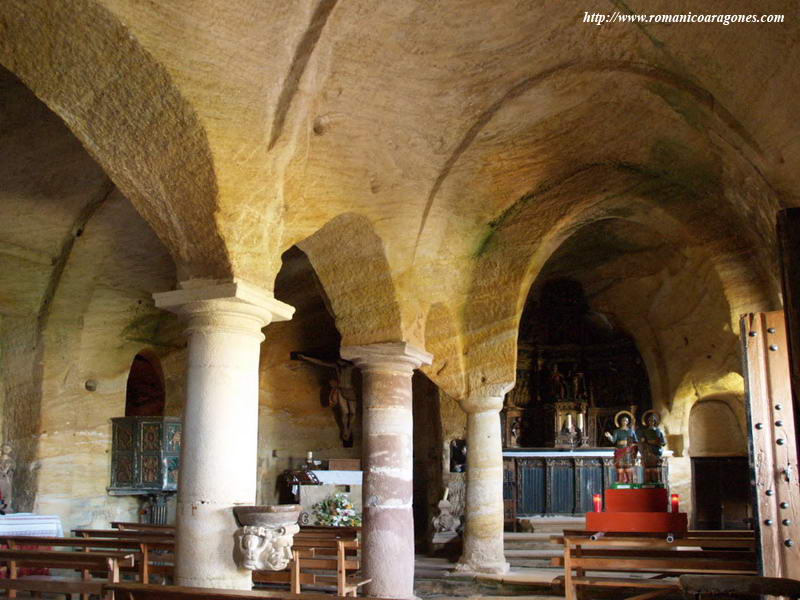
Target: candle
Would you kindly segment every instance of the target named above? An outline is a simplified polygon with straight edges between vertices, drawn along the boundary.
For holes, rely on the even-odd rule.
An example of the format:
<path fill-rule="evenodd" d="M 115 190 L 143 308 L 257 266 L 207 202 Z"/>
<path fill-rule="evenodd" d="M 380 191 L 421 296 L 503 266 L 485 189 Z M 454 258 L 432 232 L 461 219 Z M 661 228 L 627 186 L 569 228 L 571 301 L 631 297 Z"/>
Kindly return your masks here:
<path fill-rule="evenodd" d="M 450 487 L 446 488 L 444 495 L 444 500 L 447 501 L 449 494 L 449 488 Z"/>
<path fill-rule="evenodd" d="M 306 460 L 309 462 L 313 460 L 313 452 L 308 450 Z"/>
<path fill-rule="evenodd" d="M 593 494 L 593 498 L 594 512 L 602 512 L 602 501 L 601 494 Z"/>
<path fill-rule="evenodd" d="M 584 429 L 584 415 L 582 412 L 577 414 L 578 429 L 580 429 L 582 433 Z"/>
<path fill-rule="evenodd" d="M 679 494 L 672 494 L 671 497 L 671 504 L 672 512 L 674 513 L 678 513 L 679 511 Z"/>
<path fill-rule="evenodd" d="M 567 428 L 570 432 L 573 429 L 572 416 L 571 412 L 570 414 L 569 412 L 567 415 Z"/>

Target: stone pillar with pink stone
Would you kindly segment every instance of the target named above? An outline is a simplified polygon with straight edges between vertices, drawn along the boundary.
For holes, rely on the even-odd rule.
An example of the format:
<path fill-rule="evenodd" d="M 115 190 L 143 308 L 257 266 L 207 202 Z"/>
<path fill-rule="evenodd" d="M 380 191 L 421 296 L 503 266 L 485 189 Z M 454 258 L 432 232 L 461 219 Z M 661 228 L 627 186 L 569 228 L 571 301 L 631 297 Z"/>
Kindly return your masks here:
<path fill-rule="evenodd" d="M 341 347 L 342 358 L 353 361 L 362 372 L 363 419 L 362 428 L 363 442 L 363 506 L 364 513 L 362 559 L 362 573 L 373 579 L 367 588 L 367 595 L 388 598 L 410 599 L 414 597 L 414 528 L 412 507 L 413 487 L 413 445 L 412 378 L 414 370 L 431 362 L 431 355 L 404 342 Z"/>
<path fill-rule="evenodd" d="M 463 552 L 457 569 L 485 573 L 503 574 L 509 571 L 509 565 L 504 556 L 504 517 L 502 439 L 499 413 L 503 406 L 505 394 L 513 387 L 513 383 L 483 386 L 471 392 L 460 404 L 467 415 L 467 480 Z"/>
<path fill-rule="evenodd" d="M 154 295 L 156 306 L 176 313 L 185 319 L 188 338 L 187 395 L 183 418 L 182 450 L 177 507 L 175 584 L 184 586 L 214 588 L 252 589 L 252 573 L 234 563 L 234 532 L 238 529 L 231 507 L 242 505 L 253 505 L 256 500 L 260 345 L 264 338 L 261 329 L 271 322 L 291 319 L 293 307 L 276 300 L 271 292 L 237 279 L 231 281 L 195 280 L 182 282 L 177 290 Z"/>

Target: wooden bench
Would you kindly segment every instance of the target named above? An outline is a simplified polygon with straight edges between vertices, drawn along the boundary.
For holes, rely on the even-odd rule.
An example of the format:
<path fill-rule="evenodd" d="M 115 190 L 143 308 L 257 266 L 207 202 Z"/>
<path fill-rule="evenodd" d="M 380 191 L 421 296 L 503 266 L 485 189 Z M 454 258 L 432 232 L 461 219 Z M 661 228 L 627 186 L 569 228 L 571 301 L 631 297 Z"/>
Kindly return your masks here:
<path fill-rule="evenodd" d="M 630 600 L 640 600 L 657 597 L 680 590 L 677 581 L 666 581 L 666 577 L 688 574 L 742 574 L 755 575 L 757 571 L 755 541 L 751 531 L 748 536 L 724 534 L 720 536 L 704 533 L 668 540 L 665 534 L 607 534 L 593 541 L 590 531 L 582 535 L 552 536 L 551 540 L 563 542 L 564 554 L 551 560 L 552 566 L 564 566 L 564 583 L 567 600 L 575 600 L 580 597 L 580 588 L 596 587 L 629 588 L 648 591 L 631 597 Z M 629 574 L 655 574 L 649 578 L 633 577 Z M 601 573 L 620 574 L 616 576 L 608 576 Z M 587 570 L 595 573 L 587 575 Z"/>
<path fill-rule="evenodd" d="M 161 540 L 175 537 L 159 530 L 141 530 L 119 529 L 75 529 L 71 532 L 78 537 L 101 538 L 128 539 L 156 539 Z"/>
<path fill-rule="evenodd" d="M 319 548 L 293 549 L 293 556 L 291 584 L 291 591 L 300 594 L 302 585 L 336 584 L 337 596 L 357 596 L 358 589 L 372 580 L 359 575 L 360 561 L 356 555 L 348 556 L 349 551 L 357 552 L 359 548 L 359 540 L 336 540 L 336 557 L 323 554 L 324 550 Z"/>
<path fill-rule="evenodd" d="M 10 598 L 16 597 L 17 591 L 28 591 L 38 596 L 44 593 L 70 594 L 78 593 L 88 597 L 88 594 L 103 595 L 103 584 L 119 582 L 120 566 L 133 566 L 134 554 L 123 552 L 96 552 L 92 553 L 69 551 L 2 549 L 0 553 L 0 562 L 8 565 L 8 579 L 0 579 L 0 589 L 6 589 Z M 83 574 L 81 578 L 72 578 L 49 576 L 18 576 L 18 569 L 23 566 L 75 570 L 79 571 Z M 93 579 L 85 574 L 93 572 L 104 572 L 104 579 Z"/>
<path fill-rule="evenodd" d="M 277 600 L 331 600 L 332 596 L 323 594 L 295 594 L 288 591 L 276 590 L 241 590 L 219 589 L 195 588 L 179 586 L 161 586 L 137 584 L 117 583 L 104 586 L 104 590 L 112 596 L 114 600 L 251 600 L 255 598 L 269 598 Z"/>
<path fill-rule="evenodd" d="M 326 528 L 318 530 L 306 529 L 295 535 L 292 548 L 293 560 L 288 569 L 283 571 L 253 571 L 253 582 L 259 584 L 289 584 L 290 590 L 299 594 L 303 585 L 322 586 L 335 586 L 338 596 L 355 596 L 360 587 L 372 580 L 357 575 L 361 563 L 358 557 L 359 545 L 356 528 Z"/>
<path fill-rule="evenodd" d="M 160 532 L 165 536 L 174 536 L 175 532 L 175 525 L 148 524 L 131 522 L 112 521 L 111 524 L 112 529 L 138 531 L 155 531 Z"/>
<path fill-rule="evenodd" d="M 57 546 L 69 546 L 82 548 L 87 552 L 98 548 L 105 549 L 132 550 L 136 552 L 136 563 L 134 567 L 125 570 L 136 570 L 140 582 L 149 583 L 152 576 L 157 575 L 161 577 L 163 581 L 173 577 L 175 556 L 174 551 L 175 540 L 171 537 L 152 535 L 148 532 L 123 531 L 117 536 L 108 535 L 112 530 L 73 530 L 81 533 L 83 537 L 71 538 L 43 538 L 23 537 L 15 538 L 17 543 L 29 545 L 34 544 Z M 103 537 L 89 537 L 90 532 L 103 532 Z M 9 537 L 4 538 L 0 539 L 13 539 Z"/>

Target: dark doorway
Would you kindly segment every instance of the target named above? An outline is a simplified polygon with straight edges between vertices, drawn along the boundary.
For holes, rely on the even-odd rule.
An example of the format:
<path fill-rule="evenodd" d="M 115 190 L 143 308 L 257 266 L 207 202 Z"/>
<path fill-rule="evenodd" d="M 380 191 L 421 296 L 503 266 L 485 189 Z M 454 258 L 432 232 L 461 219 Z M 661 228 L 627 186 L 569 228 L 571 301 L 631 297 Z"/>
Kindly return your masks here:
<path fill-rule="evenodd" d="M 694 518 L 693 529 L 709 529 L 713 530 L 732 529 L 752 529 L 752 516 L 750 473 L 747 457 L 699 457 L 691 459 L 692 469 Z"/>
<path fill-rule="evenodd" d="M 435 515 L 442 487 L 442 430 L 438 387 L 420 372 L 415 372 L 413 378 L 413 506 L 415 541 L 418 552 L 427 552 L 433 534 L 431 521 Z"/>
<path fill-rule="evenodd" d="M 127 382 L 125 416 L 164 416 L 165 392 L 162 372 L 159 360 L 156 356 L 144 352 L 136 355 L 131 366 Z"/>

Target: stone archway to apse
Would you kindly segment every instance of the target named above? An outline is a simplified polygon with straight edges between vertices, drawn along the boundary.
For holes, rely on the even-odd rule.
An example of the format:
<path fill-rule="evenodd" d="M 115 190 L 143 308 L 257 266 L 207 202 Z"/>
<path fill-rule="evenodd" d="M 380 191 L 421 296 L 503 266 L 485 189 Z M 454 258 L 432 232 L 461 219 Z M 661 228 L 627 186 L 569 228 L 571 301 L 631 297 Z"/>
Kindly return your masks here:
<path fill-rule="evenodd" d="M 558 437 L 565 425 L 557 416 L 560 406 L 570 403 L 586 405 L 587 411 L 572 425 L 578 425 L 586 439 L 581 443 L 590 447 L 601 447 L 610 445 L 603 434 L 614 429 L 614 416 L 618 411 L 626 410 L 640 416 L 652 407 L 651 391 L 647 368 L 634 338 L 619 325 L 614 315 L 595 310 L 585 287 L 578 277 L 563 268 L 564 262 L 571 263 L 570 246 L 554 254 L 530 289 L 523 311 L 519 326 L 516 384 L 508 396 L 504 419 L 505 445 L 523 447 L 552 447 L 564 443 Z M 518 419 L 517 414 L 522 414 L 521 424 L 515 426 L 511 419 Z"/>

